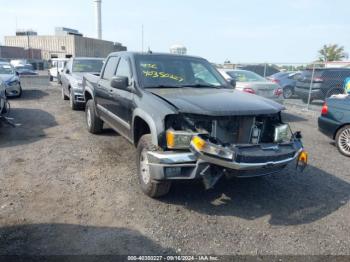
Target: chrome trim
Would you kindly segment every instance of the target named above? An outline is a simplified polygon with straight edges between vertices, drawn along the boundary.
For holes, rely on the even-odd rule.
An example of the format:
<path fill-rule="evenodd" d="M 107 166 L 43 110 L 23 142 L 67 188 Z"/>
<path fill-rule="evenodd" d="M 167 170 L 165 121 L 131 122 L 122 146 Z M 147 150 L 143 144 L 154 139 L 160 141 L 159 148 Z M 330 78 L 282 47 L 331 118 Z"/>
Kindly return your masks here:
<path fill-rule="evenodd" d="M 153 152 L 149 151 L 148 154 L 150 164 L 168 165 L 172 165 L 190 163 L 194 163 L 197 161 L 197 157 L 193 153 L 189 152 L 176 152 L 172 151 L 160 152 Z"/>
<path fill-rule="evenodd" d="M 200 160 L 206 163 L 216 165 L 235 170 L 252 170 L 259 169 L 271 166 L 280 166 L 285 165 L 291 162 L 296 159 L 299 154 L 304 148 L 300 148 L 295 154 L 292 158 L 290 158 L 278 161 L 272 161 L 261 163 L 239 163 L 234 161 L 230 161 L 224 160 L 206 155 L 202 153 L 180 152 L 169 151 L 167 152 L 148 152 L 149 162 L 150 165 L 161 166 L 167 167 L 168 166 L 192 166 L 188 164 L 194 164 Z"/>
<path fill-rule="evenodd" d="M 123 125 L 125 128 L 130 129 L 130 124 L 125 121 L 110 111 L 104 107 L 98 104 L 97 103 L 97 108 L 99 109 L 110 117 L 114 119 L 116 121 Z"/>

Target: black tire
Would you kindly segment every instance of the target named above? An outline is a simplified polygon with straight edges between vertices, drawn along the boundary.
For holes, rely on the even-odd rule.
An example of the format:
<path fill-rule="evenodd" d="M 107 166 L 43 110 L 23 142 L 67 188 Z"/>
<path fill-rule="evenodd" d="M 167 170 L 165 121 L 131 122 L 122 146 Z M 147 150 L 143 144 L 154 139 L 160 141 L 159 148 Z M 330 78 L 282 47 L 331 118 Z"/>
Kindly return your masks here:
<path fill-rule="evenodd" d="M 94 134 L 98 134 L 102 132 L 103 126 L 103 121 L 97 116 L 96 111 L 95 105 L 92 99 L 91 99 L 87 101 L 85 111 L 85 116 L 87 129 L 90 133 Z"/>
<path fill-rule="evenodd" d="M 138 144 L 137 149 L 136 163 L 137 167 L 137 173 L 141 188 L 144 193 L 148 196 L 152 198 L 157 198 L 165 195 L 169 192 L 171 185 L 171 181 L 156 181 L 151 179 L 151 175 L 148 169 L 148 178 L 145 178 L 147 170 L 140 170 L 143 168 L 141 162 L 146 160 L 144 159 L 145 155 L 145 152 L 150 151 L 157 151 L 162 150 L 152 143 L 152 139 L 150 134 L 146 134 L 141 137 Z"/>
<path fill-rule="evenodd" d="M 61 77 L 59 73 L 57 76 L 57 80 L 58 84 L 62 85 Z"/>
<path fill-rule="evenodd" d="M 51 83 L 53 80 L 53 76 L 50 75 L 49 79 Z"/>
<path fill-rule="evenodd" d="M 350 125 L 346 125 L 337 131 L 336 137 L 335 140 L 338 151 L 345 156 L 350 157 Z"/>
<path fill-rule="evenodd" d="M 20 84 L 19 88 L 20 86 L 19 92 L 16 97 L 19 98 L 22 96 L 22 88 Z"/>
<path fill-rule="evenodd" d="M 64 91 L 64 87 L 62 85 L 61 92 L 61 96 L 63 100 L 69 100 L 69 97 L 65 95 Z"/>
<path fill-rule="evenodd" d="M 306 105 L 308 102 L 308 98 L 302 98 L 302 100 Z M 310 105 L 312 101 L 312 100 L 311 98 L 310 101 Z"/>
<path fill-rule="evenodd" d="M 286 99 L 290 99 L 293 95 L 294 91 L 293 93 L 293 88 L 289 86 L 288 86 L 284 88 L 283 91 L 283 97 Z"/>
<path fill-rule="evenodd" d="M 74 96 L 73 89 L 71 88 L 69 93 L 70 107 L 73 111 L 74 109 L 74 111 L 79 109 L 80 108 L 79 106 L 74 99 Z"/>

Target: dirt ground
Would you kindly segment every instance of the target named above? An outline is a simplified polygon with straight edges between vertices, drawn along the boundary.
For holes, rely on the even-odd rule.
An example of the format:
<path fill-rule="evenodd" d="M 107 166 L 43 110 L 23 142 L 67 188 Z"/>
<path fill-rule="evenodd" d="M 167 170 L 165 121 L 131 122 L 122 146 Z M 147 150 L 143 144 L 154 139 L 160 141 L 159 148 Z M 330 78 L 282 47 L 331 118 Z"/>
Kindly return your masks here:
<path fill-rule="evenodd" d="M 84 111 L 71 111 L 67 101 L 61 100 L 59 86 L 51 85 L 44 88 L 25 89 L 22 98 L 10 100 L 12 108 L 10 114 L 20 126 L 15 128 L 7 127 L 0 128 L 0 255 L 21 254 L 51 255 L 74 254 L 186 254 L 286 255 L 350 254 L 350 159 L 340 155 L 330 140 L 317 131 L 317 114 L 301 112 L 296 109 L 289 109 L 285 116 L 295 130 L 301 130 L 304 136 L 305 145 L 310 154 L 310 167 L 300 175 L 291 167 L 281 174 L 255 179 L 237 179 L 220 182 L 213 190 L 205 191 L 200 183 L 178 183 L 174 185 L 169 195 L 159 200 L 148 198 L 140 190 L 135 173 L 135 148 L 124 139 L 108 128 L 100 135 L 91 135 L 85 130 Z"/>

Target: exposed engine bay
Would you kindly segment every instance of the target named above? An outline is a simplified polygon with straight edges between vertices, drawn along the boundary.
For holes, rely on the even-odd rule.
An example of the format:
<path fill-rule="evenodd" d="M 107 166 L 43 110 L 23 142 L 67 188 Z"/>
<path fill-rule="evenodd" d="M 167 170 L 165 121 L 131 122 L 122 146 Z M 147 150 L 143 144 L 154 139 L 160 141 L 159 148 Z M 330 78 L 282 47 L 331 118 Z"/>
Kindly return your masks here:
<path fill-rule="evenodd" d="M 281 142 L 276 140 L 276 132 L 275 134 L 276 127 L 283 125 L 280 114 L 275 114 L 273 115 L 245 116 L 214 117 L 195 115 L 171 115 L 166 120 L 166 130 L 170 128 L 174 129 L 176 131 L 187 131 L 202 134 L 206 134 L 212 143 L 218 144 L 224 146 L 228 146 L 234 144 L 251 144 L 268 143 Z M 290 136 L 292 135 L 290 129 L 288 131 Z"/>

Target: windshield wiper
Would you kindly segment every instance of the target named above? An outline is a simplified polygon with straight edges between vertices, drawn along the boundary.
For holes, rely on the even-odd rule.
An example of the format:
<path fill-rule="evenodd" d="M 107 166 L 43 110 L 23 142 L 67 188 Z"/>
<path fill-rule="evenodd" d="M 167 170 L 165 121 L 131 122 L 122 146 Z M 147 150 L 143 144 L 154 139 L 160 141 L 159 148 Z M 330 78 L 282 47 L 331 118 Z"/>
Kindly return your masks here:
<path fill-rule="evenodd" d="M 218 86 L 207 84 L 185 84 L 187 85 L 182 85 L 179 87 L 185 87 L 200 88 L 222 88 L 222 86 Z"/>

